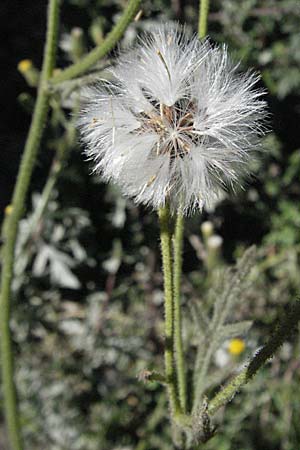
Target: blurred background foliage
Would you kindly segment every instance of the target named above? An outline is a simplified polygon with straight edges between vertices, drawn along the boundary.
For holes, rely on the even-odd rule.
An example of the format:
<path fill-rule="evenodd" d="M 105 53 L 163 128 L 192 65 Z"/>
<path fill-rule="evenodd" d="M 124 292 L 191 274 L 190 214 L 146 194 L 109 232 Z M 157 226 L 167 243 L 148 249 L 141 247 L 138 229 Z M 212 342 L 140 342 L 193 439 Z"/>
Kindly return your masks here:
<path fill-rule="evenodd" d="M 156 215 L 122 198 L 116 187 L 104 185 L 90 173 L 90 166 L 84 159 L 74 128 L 74 116 L 78 103 L 78 90 L 72 83 L 62 88 L 53 97 L 49 124 L 36 167 L 27 213 L 22 222 L 17 251 L 13 328 L 17 361 L 17 381 L 27 448 L 54 450 L 171 450 L 170 432 L 166 415 L 166 399 L 160 384 L 140 382 L 137 377 L 143 370 L 161 369 L 163 344 L 162 309 L 163 297 Z M 234 262 L 249 245 L 257 244 L 256 262 L 250 284 L 240 292 L 234 311 L 235 320 L 254 321 L 250 333 L 237 335 L 242 344 L 236 352 L 226 339 L 215 352 L 212 367 L 220 383 L 263 343 L 269 331 L 269 323 L 278 317 L 299 293 L 300 209 L 300 70 L 300 3 L 296 0 L 212 0 L 209 18 L 209 33 L 212 40 L 219 43 L 225 42 L 243 70 L 252 67 L 261 72 L 269 106 L 271 131 L 263 141 L 264 153 L 253 165 L 254 175 L 245 189 L 234 197 L 225 196 L 213 209 L 188 219 L 185 234 L 183 292 L 186 348 L 189 365 L 193 362 L 198 337 L 193 325 L 193 305 L 209 311 L 209 288 L 213 293 L 218 271 Z M 300 380 L 299 339 L 296 335 L 238 397 L 215 417 L 220 432 L 204 447 L 208 450 L 296 450 L 300 441 Z M 4 110 L 8 127 L 3 123 L 1 166 L 1 215 L 8 203 L 35 95 L 34 86 L 28 86 L 17 69 L 18 61 L 29 58 L 39 68 L 44 37 L 46 4 L 42 1 L 35 4 L 23 2 L 25 22 L 20 12 L 21 2 L 2 4 L 3 33 L 10 32 L 8 44 L 2 49 L 8 60 Z M 61 35 L 58 64 L 64 67 L 101 41 L 118 17 L 126 2 L 118 0 L 64 0 L 62 10 Z M 129 28 L 121 44 L 125 47 L 134 41 L 138 32 L 149 29 L 157 22 L 172 20 L 184 22 L 192 32 L 197 28 L 197 3 L 190 1 L 144 0 L 142 19 Z M 115 52 L 96 70 L 105 77 L 105 63 L 113 63 Z M 0 445 L 6 450 L 4 433 Z M 211 377 L 210 393 L 215 387 Z"/>

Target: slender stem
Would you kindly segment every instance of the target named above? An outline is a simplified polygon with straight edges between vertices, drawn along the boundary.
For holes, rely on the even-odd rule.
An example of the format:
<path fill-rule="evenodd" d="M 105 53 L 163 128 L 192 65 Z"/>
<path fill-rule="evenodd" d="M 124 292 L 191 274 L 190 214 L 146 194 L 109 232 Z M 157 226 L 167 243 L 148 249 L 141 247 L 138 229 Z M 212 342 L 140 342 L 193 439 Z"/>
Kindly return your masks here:
<path fill-rule="evenodd" d="M 47 27 L 47 32 L 41 79 L 36 103 L 29 132 L 21 162 L 12 200 L 12 212 L 5 219 L 4 230 L 3 261 L 1 279 L 1 315 L 0 319 L 1 337 L 1 360 L 5 416 L 8 429 L 10 444 L 13 450 L 19 450 L 23 449 L 18 410 L 16 390 L 14 379 L 13 354 L 10 329 L 9 325 L 10 315 L 11 287 L 13 273 L 15 247 L 19 221 L 22 215 L 25 200 L 42 135 L 42 131 L 47 115 L 49 99 L 45 86 L 52 73 L 55 62 L 55 58 L 59 13 L 59 0 L 49 0 Z"/>
<path fill-rule="evenodd" d="M 165 374 L 171 411 L 173 418 L 180 410 L 178 399 L 176 393 L 176 387 L 174 365 L 174 328 L 173 324 L 174 318 L 174 311 L 172 285 L 172 261 L 171 246 L 170 213 L 167 205 L 159 210 L 161 247 L 164 281 L 165 307 Z"/>
<path fill-rule="evenodd" d="M 186 377 L 184 356 L 183 352 L 182 331 L 181 306 L 181 284 L 182 262 L 183 237 L 184 225 L 184 219 L 182 213 L 179 211 L 177 215 L 173 243 L 173 249 L 174 265 L 173 274 L 174 322 L 174 335 L 175 357 L 177 377 L 180 405 L 184 414 L 186 412 L 187 404 L 186 381 Z"/>
<path fill-rule="evenodd" d="M 260 368 L 273 356 L 276 351 L 283 343 L 295 330 L 300 318 L 300 300 L 297 300 L 294 306 L 285 316 L 277 327 L 267 343 L 256 353 L 248 365 L 238 375 L 234 377 L 232 381 L 228 383 L 226 387 L 219 392 L 209 403 L 208 408 L 208 414 L 213 415 L 222 406 L 223 406 L 229 402 L 245 384 L 247 384 Z"/>
<path fill-rule="evenodd" d="M 198 31 L 199 38 L 202 39 L 207 35 L 207 24 L 208 20 L 209 4 L 209 0 L 200 0 L 199 14 Z"/>
<path fill-rule="evenodd" d="M 133 20 L 139 9 L 141 0 L 130 0 L 126 9 L 118 22 L 112 30 L 107 36 L 101 45 L 95 48 L 79 61 L 77 63 L 73 64 L 53 77 L 50 81 L 53 84 L 63 82 L 81 75 L 89 69 L 112 50 L 123 35 L 129 24 Z"/>

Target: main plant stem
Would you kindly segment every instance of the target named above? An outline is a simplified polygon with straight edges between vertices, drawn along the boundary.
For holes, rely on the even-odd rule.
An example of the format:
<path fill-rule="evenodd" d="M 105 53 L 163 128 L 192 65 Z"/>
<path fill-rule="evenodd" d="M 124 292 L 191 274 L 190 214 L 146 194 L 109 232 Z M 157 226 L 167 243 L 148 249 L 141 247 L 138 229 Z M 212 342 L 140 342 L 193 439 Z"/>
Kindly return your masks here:
<path fill-rule="evenodd" d="M 184 219 L 180 210 L 177 215 L 173 240 L 173 255 L 174 259 L 173 274 L 173 289 L 174 311 L 174 335 L 175 357 L 177 377 L 178 389 L 180 405 L 183 413 L 186 413 L 187 405 L 186 378 L 186 373 L 183 349 L 182 334 L 181 302 L 181 284 L 182 262 L 183 237 L 184 225 Z"/>
<path fill-rule="evenodd" d="M 172 417 L 174 417 L 180 412 L 180 408 L 176 391 L 176 384 L 174 366 L 174 314 L 172 278 L 172 261 L 171 234 L 170 213 L 167 205 L 159 210 L 160 232 L 162 258 L 164 281 L 164 292 L 165 296 L 164 300 L 165 316 L 165 376 L 167 385 L 170 408 L 171 408 Z"/>
<path fill-rule="evenodd" d="M 11 448 L 15 450 L 23 449 L 17 401 L 16 389 L 14 379 L 14 371 L 11 335 L 9 323 L 10 319 L 11 286 L 13 274 L 15 248 L 19 222 L 23 212 L 24 204 L 42 135 L 42 131 L 46 120 L 49 101 L 46 85 L 54 69 L 59 15 L 59 0 L 49 0 L 47 27 L 47 32 L 42 71 L 36 104 L 18 175 L 11 204 L 13 210 L 6 216 L 4 227 L 5 233 L 4 237 L 1 283 L 1 314 L 0 318 L 1 336 L 1 360 L 5 415 Z"/>

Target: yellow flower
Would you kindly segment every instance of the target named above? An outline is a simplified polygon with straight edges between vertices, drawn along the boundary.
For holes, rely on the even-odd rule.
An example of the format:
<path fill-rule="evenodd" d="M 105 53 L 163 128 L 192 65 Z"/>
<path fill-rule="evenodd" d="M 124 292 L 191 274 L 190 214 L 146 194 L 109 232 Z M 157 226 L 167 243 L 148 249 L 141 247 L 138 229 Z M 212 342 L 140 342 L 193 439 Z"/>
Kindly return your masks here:
<path fill-rule="evenodd" d="M 245 343 L 242 339 L 236 338 L 234 339 L 233 339 L 229 342 L 228 349 L 229 353 L 235 356 L 240 355 L 245 349 Z"/>
<path fill-rule="evenodd" d="M 33 65 L 32 61 L 29 59 L 24 59 L 19 62 L 18 67 L 19 72 L 24 73 L 31 69 Z"/>

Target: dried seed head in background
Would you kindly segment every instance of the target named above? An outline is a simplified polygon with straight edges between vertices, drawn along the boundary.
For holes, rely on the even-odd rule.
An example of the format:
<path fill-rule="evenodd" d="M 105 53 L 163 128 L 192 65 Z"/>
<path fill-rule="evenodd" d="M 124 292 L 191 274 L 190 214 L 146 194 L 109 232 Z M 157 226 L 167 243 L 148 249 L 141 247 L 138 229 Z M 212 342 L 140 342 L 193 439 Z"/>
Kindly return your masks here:
<path fill-rule="evenodd" d="M 155 209 L 164 206 L 168 201 L 173 211 L 181 207 L 186 215 L 216 199 L 222 190 L 241 184 L 254 150 L 259 149 L 259 137 L 264 133 L 265 102 L 260 99 L 264 92 L 255 87 L 259 77 L 251 72 L 240 74 L 236 65 L 231 62 L 225 46 L 218 48 L 211 45 L 208 41 L 200 42 L 197 37 L 189 39 L 179 26 L 162 26 L 141 38 L 136 48 L 121 55 L 111 70 L 113 82 L 101 82 L 83 91 L 83 104 L 79 121 L 83 141 L 86 146 L 86 153 L 94 163 L 94 169 L 104 180 L 114 182 L 120 186 L 124 194 Z"/>

